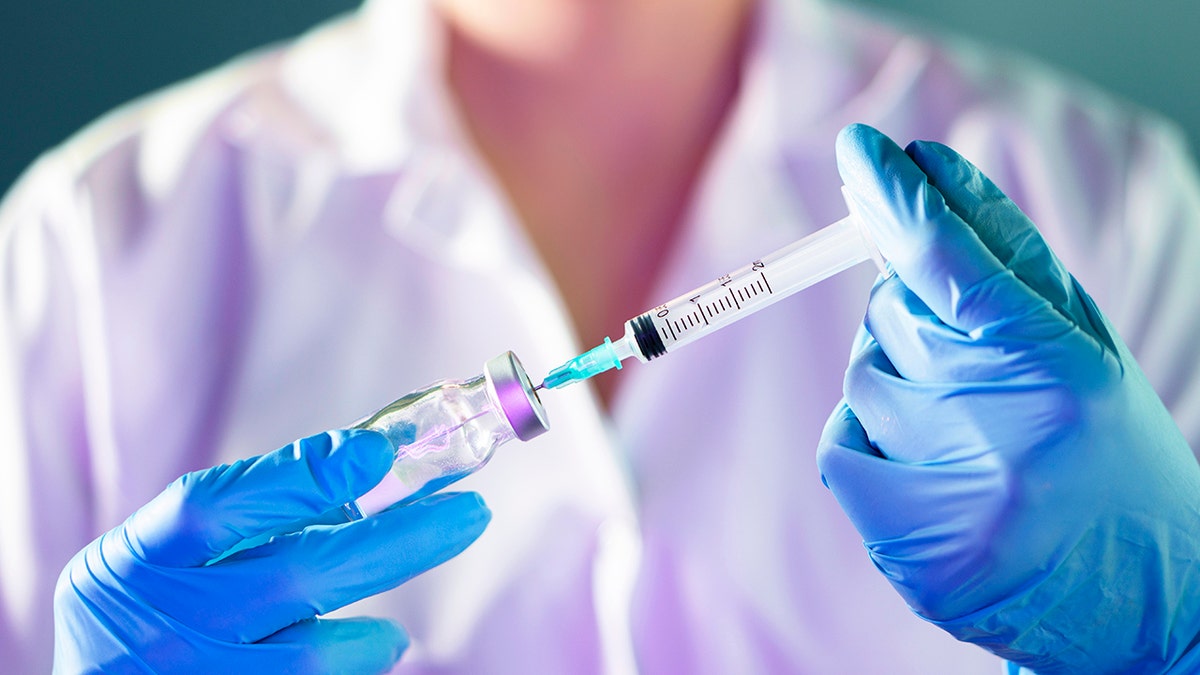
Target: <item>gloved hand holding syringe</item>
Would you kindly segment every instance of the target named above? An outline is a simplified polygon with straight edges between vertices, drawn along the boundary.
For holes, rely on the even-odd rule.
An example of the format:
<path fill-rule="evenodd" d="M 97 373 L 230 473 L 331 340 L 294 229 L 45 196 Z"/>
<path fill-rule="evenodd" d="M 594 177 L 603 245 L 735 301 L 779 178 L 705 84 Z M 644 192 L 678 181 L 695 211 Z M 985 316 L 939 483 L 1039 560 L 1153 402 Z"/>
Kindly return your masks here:
<path fill-rule="evenodd" d="M 560 388 L 614 368 L 621 368 L 621 362 L 631 357 L 647 362 L 702 337 L 861 262 L 871 259 L 884 271 L 884 261 L 866 230 L 850 215 L 768 255 L 627 321 L 623 337 L 613 342 L 609 337 L 600 345 L 553 369 L 538 388 Z"/>

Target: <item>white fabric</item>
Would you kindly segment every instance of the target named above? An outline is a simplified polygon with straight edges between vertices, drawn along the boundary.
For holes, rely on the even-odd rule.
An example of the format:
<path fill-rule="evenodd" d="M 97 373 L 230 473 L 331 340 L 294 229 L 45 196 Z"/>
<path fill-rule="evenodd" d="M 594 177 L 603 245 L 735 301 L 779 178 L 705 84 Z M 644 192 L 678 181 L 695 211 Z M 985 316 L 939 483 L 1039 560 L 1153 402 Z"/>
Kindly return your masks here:
<path fill-rule="evenodd" d="M 0 663 L 13 672 L 47 672 L 51 653 L 51 594 L 58 571 L 75 551 L 141 505 L 180 473 L 274 449 L 293 438 L 345 424 L 431 379 L 476 375 L 486 359 L 512 348 L 536 377 L 581 350 L 557 292 L 495 186 L 461 136 L 440 83 L 436 31 L 419 3 L 383 1 L 276 50 L 259 53 L 115 113 L 37 162 L 0 209 Z M 468 552 L 426 576 L 346 610 L 401 619 L 415 639 L 399 673 L 999 673 L 1000 661 L 915 619 L 869 562 L 858 537 L 818 478 L 812 454 L 825 418 L 839 398 L 842 370 L 875 272 L 866 264 L 652 364 L 627 366 L 611 416 L 604 414 L 586 385 L 546 394 L 552 432 L 532 442 L 503 447 L 489 467 L 460 485 L 481 492 L 496 515 L 487 533 Z M 1175 131 L 1154 119 L 1020 60 L 903 35 L 871 19 L 816 2 L 766 3 L 745 66 L 739 101 L 700 185 L 682 237 L 659 272 L 653 295 L 664 300 L 845 215 L 833 154 L 836 131 L 851 121 L 869 122 L 895 138 L 944 140 L 976 162 L 1022 205 L 1121 331 L 1194 446 L 1200 448 L 1200 196 L 1196 176 Z"/>

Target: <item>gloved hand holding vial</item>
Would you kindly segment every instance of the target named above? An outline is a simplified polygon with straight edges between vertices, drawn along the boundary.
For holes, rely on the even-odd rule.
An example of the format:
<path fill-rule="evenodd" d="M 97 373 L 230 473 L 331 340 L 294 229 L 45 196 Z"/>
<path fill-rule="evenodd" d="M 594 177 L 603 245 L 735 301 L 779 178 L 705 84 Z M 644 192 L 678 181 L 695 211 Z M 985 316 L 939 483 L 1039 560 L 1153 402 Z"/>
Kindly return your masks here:
<path fill-rule="evenodd" d="M 172 483 L 151 502 L 77 554 L 60 574 L 55 596 L 55 673 L 76 673 L 378 673 L 388 671 L 410 644 L 405 631 L 391 620 L 368 618 L 327 619 L 317 616 L 394 587 L 458 554 L 482 533 L 491 517 L 477 494 L 442 494 L 356 522 L 345 522 L 340 506 L 369 490 L 387 472 L 395 455 L 391 443 L 374 431 L 356 429 L 316 434 L 264 455 L 187 474 Z"/>

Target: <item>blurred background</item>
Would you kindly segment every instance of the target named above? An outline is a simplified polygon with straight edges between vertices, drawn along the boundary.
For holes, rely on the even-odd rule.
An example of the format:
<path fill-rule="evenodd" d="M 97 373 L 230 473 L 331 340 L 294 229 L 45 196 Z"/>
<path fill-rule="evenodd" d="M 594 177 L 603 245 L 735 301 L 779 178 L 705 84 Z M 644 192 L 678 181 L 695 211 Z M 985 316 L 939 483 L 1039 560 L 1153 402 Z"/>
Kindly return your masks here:
<path fill-rule="evenodd" d="M 211 67 L 256 46 L 293 36 L 323 19 L 358 6 L 361 0 L 187 0 L 161 1 L 45 0 L 31 1 L 5 0 L 0 11 L 0 193 L 6 192 L 21 171 L 41 153 L 99 115 L 135 97 Z M 989 0 L 842 0 L 907 15 L 931 29 L 944 30 L 1033 55 L 1175 120 L 1188 132 L 1193 149 L 1200 147 L 1200 80 L 1192 69 L 1200 65 L 1200 3 L 1193 0 L 1016 0 L 1000 3 Z"/>

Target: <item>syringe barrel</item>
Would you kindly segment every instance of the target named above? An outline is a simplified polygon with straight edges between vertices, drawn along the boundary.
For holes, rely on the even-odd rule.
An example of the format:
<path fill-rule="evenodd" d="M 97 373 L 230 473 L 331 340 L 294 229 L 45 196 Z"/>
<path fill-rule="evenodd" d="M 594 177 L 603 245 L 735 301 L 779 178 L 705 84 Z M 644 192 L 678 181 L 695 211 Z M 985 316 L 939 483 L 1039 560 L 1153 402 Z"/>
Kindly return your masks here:
<path fill-rule="evenodd" d="M 639 360 L 646 361 L 676 349 L 863 261 L 879 257 L 877 252 L 851 215 L 816 232 L 625 322 L 626 338 L 636 345 L 635 355 Z"/>

